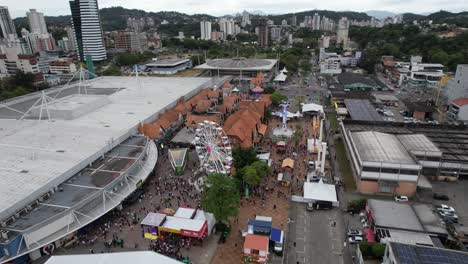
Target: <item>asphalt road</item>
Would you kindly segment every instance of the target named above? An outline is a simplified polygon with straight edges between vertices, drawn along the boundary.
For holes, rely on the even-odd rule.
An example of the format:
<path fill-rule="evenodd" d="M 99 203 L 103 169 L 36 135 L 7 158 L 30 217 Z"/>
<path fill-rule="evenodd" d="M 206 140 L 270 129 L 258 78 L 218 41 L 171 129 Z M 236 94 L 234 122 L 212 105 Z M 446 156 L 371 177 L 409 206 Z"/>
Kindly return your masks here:
<path fill-rule="evenodd" d="M 302 203 L 291 202 L 290 211 L 290 221 L 288 225 L 287 241 L 284 264 L 298 264 L 308 263 L 313 264 L 332 263 L 337 264 L 344 263 L 343 254 L 343 247 L 344 227 L 342 223 L 342 218 L 338 209 L 315 211 L 310 212 L 306 210 L 306 204 Z M 335 220 L 337 225 L 332 225 Z"/>

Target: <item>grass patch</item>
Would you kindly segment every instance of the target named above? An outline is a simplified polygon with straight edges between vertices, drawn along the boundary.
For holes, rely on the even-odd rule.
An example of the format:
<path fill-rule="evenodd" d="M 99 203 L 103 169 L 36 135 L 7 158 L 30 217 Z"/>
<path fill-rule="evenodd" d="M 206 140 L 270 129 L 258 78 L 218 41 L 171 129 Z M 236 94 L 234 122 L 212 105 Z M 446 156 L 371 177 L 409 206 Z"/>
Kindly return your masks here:
<path fill-rule="evenodd" d="M 344 144 L 342 140 L 336 140 L 335 144 L 336 150 L 336 157 L 338 161 L 342 177 L 345 184 L 345 189 L 348 191 L 355 191 L 356 189 L 356 184 L 353 176 L 351 167 L 350 162 L 347 157 L 345 148 Z"/>
<path fill-rule="evenodd" d="M 334 112 L 329 112 L 328 115 L 328 119 L 330 123 L 331 128 L 335 131 L 339 130 L 338 129 L 338 122 L 336 114 L 336 112 L 332 111 Z"/>

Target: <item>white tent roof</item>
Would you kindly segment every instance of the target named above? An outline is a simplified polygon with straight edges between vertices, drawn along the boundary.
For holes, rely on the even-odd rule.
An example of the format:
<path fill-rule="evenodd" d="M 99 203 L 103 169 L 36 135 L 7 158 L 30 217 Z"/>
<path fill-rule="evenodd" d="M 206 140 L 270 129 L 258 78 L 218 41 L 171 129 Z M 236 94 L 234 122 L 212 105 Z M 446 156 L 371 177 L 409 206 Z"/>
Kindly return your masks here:
<path fill-rule="evenodd" d="M 287 69 L 286 68 L 285 66 L 281 71 L 283 73 L 288 73 Z"/>
<path fill-rule="evenodd" d="M 287 76 L 282 72 L 281 72 L 275 77 L 274 81 L 278 81 L 283 82 L 286 80 Z"/>
<path fill-rule="evenodd" d="M 255 156 L 261 160 L 268 160 L 270 159 L 270 155 L 272 155 L 268 152 L 269 153 L 264 153 L 258 154 Z"/>
<path fill-rule="evenodd" d="M 136 251 L 132 252 L 107 253 L 101 254 L 86 254 L 74 255 L 52 256 L 45 264 L 80 264 L 84 263 L 103 264 L 125 264 L 138 262 L 140 264 L 152 264 L 156 263 L 175 264 L 180 264 L 181 262 L 171 258 L 155 252 L 151 251 Z"/>
<path fill-rule="evenodd" d="M 304 185 L 304 198 L 307 199 L 318 201 L 327 201 L 335 203 L 338 201 L 337 198 L 336 192 L 335 185 L 323 183 L 323 179 L 318 182 L 305 182 Z"/>
<path fill-rule="evenodd" d="M 311 103 L 307 104 L 304 104 L 302 107 L 302 112 L 309 112 L 313 111 L 318 112 L 324 112 L 323 110 L 323 106 L 317 104 Z"/>

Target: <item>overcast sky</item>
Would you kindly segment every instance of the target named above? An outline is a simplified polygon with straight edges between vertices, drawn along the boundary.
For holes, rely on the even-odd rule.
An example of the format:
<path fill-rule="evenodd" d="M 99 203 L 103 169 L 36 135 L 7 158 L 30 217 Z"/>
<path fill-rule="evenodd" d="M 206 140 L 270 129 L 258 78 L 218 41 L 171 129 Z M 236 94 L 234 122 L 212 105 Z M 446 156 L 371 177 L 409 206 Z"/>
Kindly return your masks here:
<path fill-rule="evenodd" d="M 398 13 L 410 12 L 417 13 L 433 12 L 441 10 L 446 10 L 454 12 L 464 11 L 468 10 L 468 0 L 346 0 L 324 1 L 300 0 L 217 0 L 103 0 L 98 0 L 100 8 L 114 6 L 122 6 L 126 8 L 132 8 L 155 12 L 162 11 L 177 11 L 190 14 L 199 13 L 204 13 L 217 16 L 228 14 L 234 14 L 243 10 L 252 11 L 262 11 L 269 14 L 277 14 L 302 11 L 315 9 L 364 11 L 373 10 L 383 10 Z M 1 0 L 0 5 L 8 7 L 13 17 L 24 16 L 27 10 L 31 8 L 35 8 L 49 16 L 62 15 L 66 15 L 70 14 L 69 5 L 69 1 L 65 0 Z"/>

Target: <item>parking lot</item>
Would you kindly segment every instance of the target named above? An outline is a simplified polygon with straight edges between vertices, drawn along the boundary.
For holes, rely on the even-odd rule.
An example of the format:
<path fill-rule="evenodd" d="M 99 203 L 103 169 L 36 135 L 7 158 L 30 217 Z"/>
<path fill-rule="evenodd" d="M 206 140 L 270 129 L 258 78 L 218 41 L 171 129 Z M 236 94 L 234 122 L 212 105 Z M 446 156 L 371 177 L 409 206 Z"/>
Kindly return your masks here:
<path fill-rule="evenodd" d="M 440 181 L 436 182 L 432 182 L 433 188 L 433 192 L 436 193 L 448 195 L 450 199 L 449 201 L 443 201 L 433 200 L 433 204 L 446 204 L 453 207 L 456 211 L 459 218 L 459 224 L 463 225 L 468 226 L 468 206 L 466 205 L 468 198 L 468 180 L 460 180 L 456 182 L 444 182 Z"/>
<path fill-rule="evenodd" d="M 343 249 L 344 227 L 339 209 L 307 211 L 305 203 L 300 203 L 292 202 L 290 208 L 290 220 L 288 226 L 288 230 L 285 251 L 285 263 L 297 264 L 310 263 L 344 263 L 343 256 Z M 333 221 L 337 221 L 335 226 Z"/>

